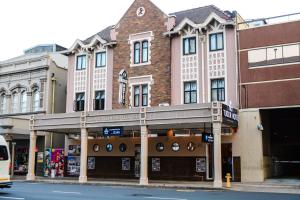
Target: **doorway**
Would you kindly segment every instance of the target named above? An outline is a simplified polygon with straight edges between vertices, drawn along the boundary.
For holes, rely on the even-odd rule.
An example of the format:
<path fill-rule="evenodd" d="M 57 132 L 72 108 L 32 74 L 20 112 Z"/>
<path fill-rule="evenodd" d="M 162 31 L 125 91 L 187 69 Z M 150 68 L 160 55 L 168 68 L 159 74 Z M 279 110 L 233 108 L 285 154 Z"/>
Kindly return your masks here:
<path fill-rule="evenodd" d="M 224 180 L 227 173 L 230 173 L 232 177 L 233 172 L 232 174 L 232 144 L 230 143 L 226 144 L 222 144 L 222 176 Z"/>

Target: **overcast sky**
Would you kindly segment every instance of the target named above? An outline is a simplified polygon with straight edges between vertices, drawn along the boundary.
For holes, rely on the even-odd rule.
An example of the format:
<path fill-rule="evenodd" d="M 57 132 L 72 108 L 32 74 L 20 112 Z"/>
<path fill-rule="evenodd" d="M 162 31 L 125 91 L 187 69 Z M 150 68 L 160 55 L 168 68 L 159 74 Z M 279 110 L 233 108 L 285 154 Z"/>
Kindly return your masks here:
<path fill-rule="evenodd" d="M 122 16 L 134 0 L 1 0 L 0 7 L 0 60 L 4 60 L 21 55 L 25 49 L 29 48 L 38 44 L 45 44 L 56 43 L 68 48 L 73 44 L 76 39 L 84 39 L 92 35 L 106 27 L 115 24 Z M 250 19 L 280 15 L 296 12 L 300 12 L 300 0 L 151 0 L 167 14 L 173 12 L 213 4 L 223 10 L 236 10 L 246 19 Z"/>

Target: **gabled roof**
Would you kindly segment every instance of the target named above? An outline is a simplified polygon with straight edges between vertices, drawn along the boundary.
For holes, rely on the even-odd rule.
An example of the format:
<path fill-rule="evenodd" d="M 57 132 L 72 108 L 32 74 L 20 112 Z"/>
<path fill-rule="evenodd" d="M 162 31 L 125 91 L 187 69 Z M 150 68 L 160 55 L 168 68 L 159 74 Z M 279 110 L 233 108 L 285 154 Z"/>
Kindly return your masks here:
<path fill-rule="evenodd" d="M 84 44 L 88 44 L 92 41 L 95 36 L 98 36 L 104 40 L 108 42 L 112 42 L 111 35 L 110 36 L 111 30 L 112 30 L 114 26 L 110 26 L 106 28 L 99 32 L 88 38 L 83 41 Z"/>
<path fill-rule="evenodd" d="M 225 20 L 232 20 L 232 18 L 215 6 L 214 5 L 210 5 L 208 6 L 200 7 L 192 9 L 171 13 L 170 15 L 176 16 L 176 25 L 180 24 L 186 18 L 196 24 L 203 24 L 207 18 L 212 14 L 210 13 L 214 13 L 221 18 Z"/>

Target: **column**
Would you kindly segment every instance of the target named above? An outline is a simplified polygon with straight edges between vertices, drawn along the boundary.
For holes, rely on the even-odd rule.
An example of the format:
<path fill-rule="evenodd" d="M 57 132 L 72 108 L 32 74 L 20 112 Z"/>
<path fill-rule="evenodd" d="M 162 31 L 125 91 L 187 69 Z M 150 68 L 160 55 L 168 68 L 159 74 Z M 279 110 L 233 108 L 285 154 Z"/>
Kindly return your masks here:
<path fill-rule="evenodd" d="M 14 171 L 15 157 L 15 150 L 16 142 L 12 142 L 12 146 L 11 159 L 11 164 L 12 162 L 11 167 L 11 177 L 15 176 L 14 175 Z"/>
<path fill-rule="evenodd" d="M 213 126 L 214 142 L 214 182 L 213 184 L 214 188 L 222 188 L 222 169 L 221 144 L 221 122 L 213 122 Z"/>
<path fill-rule="evenodd" d="M 28 169 L 27 180 L 31 181 L 34 180 L 35 180 L 35 156 L 37 135 L 37 131 L 30 131 L 30 145 L 29 152 Z"/>
<path fill-rule="evenodd" d="M 141 126 L 141 158 L 140 175 L 140 185 L 148 185 L 148 131 L 147 126 Z"/>
<path fill-rule="evenodd" d="M 82 183 L 86 183 L 87 181 L 87 160 L 88 142 L 88 132 L 86 128 L 82 128 L 81 131 L 81 147 L 80 164 L 80 173 L 79 182 Z"/>

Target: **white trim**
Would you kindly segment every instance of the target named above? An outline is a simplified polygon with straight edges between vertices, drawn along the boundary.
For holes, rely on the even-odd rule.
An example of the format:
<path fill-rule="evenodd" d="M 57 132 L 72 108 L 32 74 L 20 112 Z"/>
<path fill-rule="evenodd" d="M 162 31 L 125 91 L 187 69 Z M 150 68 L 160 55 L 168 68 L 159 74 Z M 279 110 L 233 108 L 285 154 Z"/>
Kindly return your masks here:
<path fill-rule="evenodd" d="M 265 49 L 268 48 L 272 48 L 280 46 L 287 46 L 299 44 L 298 45 L 300 44 L 300 41 L 297 42 L 289 43 L 276 44 L 267 46 L 253 47 L 255 48 L 240 49 L 237 51 L 241 52 L 255 50 Z"/>
<path fill-rule="evenodd" d="M 272 65 L 268 65 L 253 67 L 249 67 L 248 65 L 248 69 L 251 70 L 259 69 L 264 68 L 280 67 L 281 67 L 293 65 L 299 65 L 300 63 L 300 62 L 290 62 L 292 63 L 277 64 Z"/>
<path fill-rule="evenodd" d="M 150 37 L 154 37 L 153 31 L 145 31 L 147 32 L 143 32 L 131 34 L 129 36 L 129 38 L 128 40 L 131 41 L 132 39 L 130 37 L 133 36 L 137 36 L 145 34 L 150 34 Z"/>
<path fill-rule="evenodd" d="M 291 81 L 296 81 L 300 80 L 300 78 L 291 78 L 289 79 L 280 79 L 276 80 L 260 81 L 254 82 L 240 83 L 240 85 L 248 85 L 257 84 L 272 83 L 282 82 Z"/>
<path fill-rule="evenodd" d="M 151 65 L 151 48 L 152 44 L 151 41 L 154 40 L 154 36 L 152 31 L 148 31 L 150 32 L 145 32 L 133 34 L 132 33 L 129 37 L 128 42 L 130 46 L 130 67 L 138 67 L 142 66 Z M 134 44 L 135 42 L 139 42 L 141 43 L 144 41 L 148 41 L 148 62 L 144 63 L 143 62 L 136 64 L 134 62 Z M 144 34 L 150 34 L 150 36 L 135 39 L 131 39 L 131 37 L 136 36 L 142 35 Z M 140 52 L 142 52 L 142 47 L 143 49 L 142 43 L 140 47 Z M 140 61 L 142 60 L 142 56 L 144 55 L 140 55 Z"/>
<path fill-rule="evenodd" d="M 154 81 L 152 75 L 146 75 L 144 76 L 132 77 L 128 79 L 129 85 L 129 93 L 130 91 L 129 98 L 129 106 L 133 108 L 134 107 L 133 102 L 134 104 L 133 97 L 134 93 L 133 90 L 133 86 L 136 85 L 140 85 L 147 84 L 148 86 L 148 106 L 146 107 L 151 107 L 151 89 L 153 88 L 150 86 L 154 84 Z M 133 83 L 132 84 L 132 80 L 137 79 L 144 79 L 142 78 L 147 78 L 150 80 L 146 81 L 140 81 Z"/>

